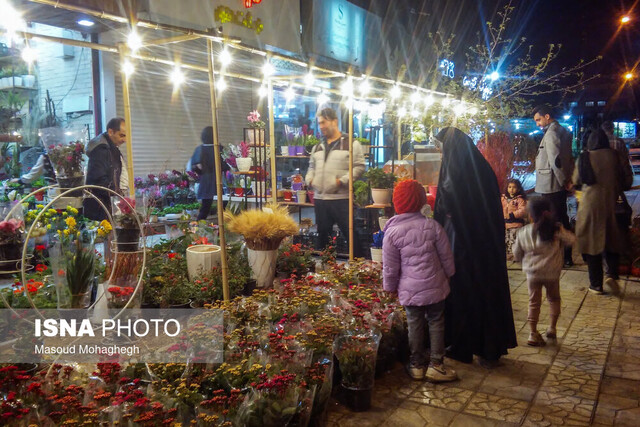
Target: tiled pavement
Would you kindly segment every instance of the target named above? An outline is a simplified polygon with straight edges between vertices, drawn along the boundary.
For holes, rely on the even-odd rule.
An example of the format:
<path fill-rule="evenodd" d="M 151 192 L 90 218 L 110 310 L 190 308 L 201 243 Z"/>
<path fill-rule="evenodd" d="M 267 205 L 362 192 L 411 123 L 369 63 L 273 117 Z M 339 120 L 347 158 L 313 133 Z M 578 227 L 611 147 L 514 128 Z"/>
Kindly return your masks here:
<path fill-rule="evenodd" d="M 633 278 L 620 279 L 620 289 L 603 296 L 588 293 L 587 272 L 583 266 L 564 271 L 561 278 L 562 312 L 558 326 L 558 341 L 541 348 L 527 347 L 528 328 L 526 324 L 528 295 L 525 277 L 514 264 L 509 271 L 514 317 L 520 345 L 502 359 L 501 366 L 488 370 L 475 363 L 468 365 L 447 360 L 459 373 L 460 381 L 438 385 L 410 380 L 400 365 L 376 381 L 372 408 L 368 412 L 354 413 L 334 402 L 328 416 L 328 426 L 555 426 L 640 426 L 640 280 Z M 540 331 L 546 330 L 549 306 L 544 302 L 541 314 Z"/>

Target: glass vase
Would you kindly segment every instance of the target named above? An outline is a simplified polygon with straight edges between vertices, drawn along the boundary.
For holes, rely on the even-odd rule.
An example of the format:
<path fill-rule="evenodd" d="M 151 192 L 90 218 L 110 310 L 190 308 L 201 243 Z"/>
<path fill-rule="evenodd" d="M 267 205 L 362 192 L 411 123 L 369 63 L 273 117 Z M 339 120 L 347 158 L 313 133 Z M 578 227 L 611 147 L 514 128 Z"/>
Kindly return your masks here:
<path fill-rule="evenodd" d="M 56 239 L 50 251 L 50 255 L 54 281 L 58 294 L 58 308 L 84 309 L 89 306 L 92 287 L 95 280 L 94 274 L 96 261 L 95 246 L 95 232 L 84 229 L 84 231 L 72 231 L 67 234 L 63 234 Z"/>

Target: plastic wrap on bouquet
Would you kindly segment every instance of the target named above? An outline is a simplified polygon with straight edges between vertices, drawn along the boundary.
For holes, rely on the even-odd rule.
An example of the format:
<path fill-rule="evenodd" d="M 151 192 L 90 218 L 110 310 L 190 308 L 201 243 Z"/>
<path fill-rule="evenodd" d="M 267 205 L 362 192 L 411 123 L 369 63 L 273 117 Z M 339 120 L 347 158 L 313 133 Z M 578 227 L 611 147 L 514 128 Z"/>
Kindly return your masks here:
<path fill-rule="evenodd" d="M 50 256 L 53 273 L 53 278 L 58 294 L 58 308 L 66 308 L 81 309 L 89 306 L 92 287 L 95 279 L 94 273 L 96 261 L 96 256 L 94 248 L 95 232 L 84 229 L 84 231 L 72 231 L 66 234 L 61 234 L 55 242 L 50 252 Z"/>
<path fill-rule="evenodd" d="M 142 285 L 136 290 L 143 263 L 143 251 L 136 252 L 116 252 L 112 254 L 112 259 L 109 259 L 107 275 L 109 279 L 105 286 L 105 294 L 109 309 L 136 308 L 140 308 L 142 297 Z"/>

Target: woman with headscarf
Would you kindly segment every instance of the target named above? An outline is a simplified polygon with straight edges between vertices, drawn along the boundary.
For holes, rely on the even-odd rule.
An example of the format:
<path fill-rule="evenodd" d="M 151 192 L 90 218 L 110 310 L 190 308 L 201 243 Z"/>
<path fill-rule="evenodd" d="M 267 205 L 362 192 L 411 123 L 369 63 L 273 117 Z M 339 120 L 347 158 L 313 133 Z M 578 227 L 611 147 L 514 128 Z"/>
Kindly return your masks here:
<path fill-rule="evenodd" d="M 451 292 L 446 302 L 445 316 L 446 322 L 445 331 L 449 357 L 467 363 L 472 363 L 474 353 L 485 366 L 495 366 L 501 356 L 507 354 L 507 349 L 517 346 L 510 295 L 509 281 L 506 267 L 505 228 L 499 188 L 495 174 L 470 137 L 458 129 L 449 127 L 442 130 L 436 137 L 442 148 L 443 156 L 433 217 L 444 227 L 450 240 L 455 260 L 456 273 L 451 279 Z"/>
<path fill-rule="evenodd" d="M 609 140 L 605 132 L 599 129 L 594 131 L 589 135 L 585 151 L 579 156 L 572 180 L 575 186 L 582 189 L 583 194 L 578 209 L 576 223 L 577 244 L 589 269 L 590 291 L 599 294 L 603 294 L 603 272 L 602 259 L 604 255 L 609 272 L 617 272 L 619 255 L 624 249 L 624 239 L 617 224 L 615 212 L 616 201 L 621 192 L 630 188 L 634 179 L 629 162 L 621 163 L 618 153 L 610 147 Z M 606 279 L 607 286 L 617 289 L 616 276 L 613 274 Z"/>

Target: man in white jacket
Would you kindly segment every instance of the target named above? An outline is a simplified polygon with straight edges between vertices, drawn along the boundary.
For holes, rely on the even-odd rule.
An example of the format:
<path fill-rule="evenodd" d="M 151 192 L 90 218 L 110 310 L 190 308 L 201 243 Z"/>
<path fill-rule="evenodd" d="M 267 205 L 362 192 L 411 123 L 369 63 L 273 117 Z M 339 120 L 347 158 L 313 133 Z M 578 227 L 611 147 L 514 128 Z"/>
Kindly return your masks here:
<path fill-rule="evenodd" d="M 572 156 L 572 134 L 555 120 L 552 109 L 544 104 L 535 108 L 534 113 L 535 124 L 544 130 L 544 136 L 539 146 L 536 162 L 536 181 L 535 192 L 548 199 L 554 208 L 556 219 L 569 231 L 570 225 L 567 213 L 567 193 L 574 167 L 574 160 Z M 565 249 L 565 266 L 573 265 L 570 246 Z"/>
<path fill-rule="evenodd" d="M 326 108 L 317 113 L 319 129 L 323 136 L 322 142 L 314 147 L 311 153 L 309 169 L 305 180 L 307 185 L 313 188 L 314 192 L 316 221 L 318 229 L 318 249 L 322 250 L 326 247 L 334 224 L 337 224 L 348 243 L 349 233 L 349 185 L 353 185 L 349 181 L 349 136 L 340 132 L 337 115 L 334 109 Z M 364 173 L 365 167 L 364 157 L 361 146 L 357 141 L 353 141 L 353 179 L 357 180 Z M 354 253 L 356 257 L 361 256 L 359 245 L 354 245 Z"/>

